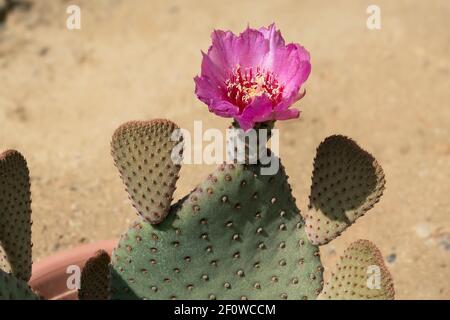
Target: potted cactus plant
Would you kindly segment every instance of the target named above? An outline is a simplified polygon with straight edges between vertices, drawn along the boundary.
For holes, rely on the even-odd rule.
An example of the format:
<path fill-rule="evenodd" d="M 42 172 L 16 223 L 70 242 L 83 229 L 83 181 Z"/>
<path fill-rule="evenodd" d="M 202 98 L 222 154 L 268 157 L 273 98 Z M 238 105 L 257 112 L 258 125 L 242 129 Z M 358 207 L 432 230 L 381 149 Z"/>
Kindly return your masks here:
<path fill-rule="evenodd" d="M 241 162 L 235 160 L 221 165 L 187 195 L 174 203 L 172 199 L 181 165 L 174 161 L 174 155 L 182 155 L 183 148 L 177 148 L 183 140 L 175 123 L 164 119 L 128 122 L 119 127 L 113 135 L 111 145 L 112 155 L 130 199 L 138 214 L 138 219 L 122 236 L 110 256 L 110 250 L 99 251 L 84 262 L 79 299 L 394 299 L 394 290 L 392 278 L 377 247 L 369 240 L 357 240 L 346 249 L 328 282 L 324 283 L 319 247 L 333 240 L 377 203 L 382 195 L 385 183 L 383 170 L 374 157 L 349 138 L 339 135 L 328 136 L 317 148 L 308 207 L 305 212 L 300 213 L 280 159 L 270 152 L 263 141 L 257 141 L 258 153 L 263 150 L 281 165 L 274 174 L 262 174 L 266 165 L 259 161 L 250 161 L 251 146 L 244 140 L 246 156 Z M 195 80 L 197 96 L 218 116 L 234 118 L 232 129 L 245 133 L 251 130 L 271 132 L 276 121 L 299 117 L 299 111 L 289 107 L 305 95 L 299 91 L 311 70 L 308 51 L 297 44 L 285 44 L 280 32 L 272 25 L 258 30 L 248 28 L 238 36 L 230 32 L 214 31 L 212 45 L 203 57 L 202 72 Z M 9 151 L 0 155 L 0 268 L 0 298 L 40 298 L 27 284 L 31 271 L 30 199 L 28 173 L 25 160 L 18 152 Z M 367 281 L 372 273 L 374 282 Z"/>

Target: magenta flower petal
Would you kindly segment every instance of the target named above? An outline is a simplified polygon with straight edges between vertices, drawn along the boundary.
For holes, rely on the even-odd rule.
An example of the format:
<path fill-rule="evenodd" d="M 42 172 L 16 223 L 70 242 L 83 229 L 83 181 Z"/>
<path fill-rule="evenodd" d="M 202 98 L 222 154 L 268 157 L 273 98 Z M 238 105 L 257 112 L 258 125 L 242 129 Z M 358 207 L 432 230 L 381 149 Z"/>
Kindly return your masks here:
<path fill-rule="evenodd" d="M 229 31 L 216 30 L 212 34 L 212 44 L 203 58 L 200 76 L 195 77 L 196 91 L 198 98 L 208 106 L 210 111 L 222 117 L 233 117 L 246 130 L 251 128 L 257 123 L 272 120 L 284 120 L 299 117 L 299 111 L 289 107 L 303 97 L 299 90 L 308 77 L 311 70 L 309 53 L 301 46 L 297 44 L 290 44 L 286 45 L 280 31 L 273 24 L 268 27 L 263 27 L 258 30 L 248 28 L 238 36 Z"/>
<path fill-rule="evenodd" d="M 250 105 L 243 110 L 242 114 L 238 115 L 235 119 L 239 124 L 241 128 L 245 131 L 252 128 L 256 123 L 267 121 L 272 119 L 273 108 L 271 100 L 267 96 L 263 95 L 264 96 L 259 96 L 254 99 Z"/>
<path fill-rule="evenodd" d="M 284 93 L 285 97 L 289 96 L 293 93 L 298 93 L 301 86 L 307 79 L 310 73 L 311 69 L 309 54 L 303 47 L 295 44 L 288 44 L 287 46 L 279 48 L 273 51 L 273 56 L 271 60 L 266 60 L 263 66 L 266 69 L 272 70 L 273 73 L 277 75 L 279 81 L 284 84 Z"/>
<path fill-rule="evenodd" d="M 217 100 L 219 101 L 213 101 L 210 107 L 210 111 L 213 112 L 218 115 L 224 117 L 234 117 L 238 115 L 239 113 L 239 109 L 234 105 L 227 101 L 221 100 Z"/>
<path fill-rule="evenodd" d="M 263 27 L 259 29 L 259 32 L 262 33 L 265 38 L 265 39 L 269 39 L 270 49 L 274 49 L 277 47 L 283 47 L 285 46 L 285 42 L 279 30 L 276 30 L 276 28 L 275 24 L 272 24 L 268 27 Z"/>
<path fill-rule="evenodd" d="M 276 116 L 277 120 L 285 120 L 297 118 L 299 117 L 300 112 L 298 109 L 292 108 L 293 109 L 289 109 L 278 111 L 276 111 Z"/>
<path fill-rule="evenodd" d="M 218 87 L 215 82 L 206 77 L 200 77 L 196 76 L 194 80 L 196 84 L 196 94 L 201 101 L 208 105 L 210 111 L 222 117 L 233 117 L 239 113 L 239 108 L 232 104 L 222 97 L 222 91 Z"/>
<path fill-rule="evenodd" d="M 226 32 L 219 30 L 214 31 L 211 36 L 212 40 L 212 45 L 209 49 L 207 54 L 212 61 L 226 73 L 232 72 L 232 71 L 238 64 L 242 67 L 252 67 L 261 64 L 265 54 L 269 51 L 269 45 L 261 32 L 248 28 L 238 36 L 229 31 Z"/>

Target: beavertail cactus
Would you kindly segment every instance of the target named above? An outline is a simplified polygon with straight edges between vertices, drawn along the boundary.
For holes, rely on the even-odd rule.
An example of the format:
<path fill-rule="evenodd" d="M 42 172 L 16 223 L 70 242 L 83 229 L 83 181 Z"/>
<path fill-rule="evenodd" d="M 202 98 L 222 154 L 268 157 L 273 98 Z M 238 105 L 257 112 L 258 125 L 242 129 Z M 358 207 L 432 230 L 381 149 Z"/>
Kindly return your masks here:
<path fill-rule="evenodd" d="M 378 201 L 384 188 L 384 176 L 381 168 L 374 158 L 351 140 L 342 136 L 331 136 L 319 145 L 315 159 L 309 207 L 305 221 L 297 207 L 283 166 L 275 175 L 261 175 L 262 164 L 237 163 L 220 165 L 207 179 L 186 196 L 172 205 L 171 201 L 180 166 L 171 160 L 182 138 L 173 134 L 178 127 L 167 119 L 145 122 L 132 122 L 122 125 L 113 136 L 112 153 L 131 199 L 140 217 L 122 237 L 111 258 L 103 250 L 87 261 L 81 277 L 80 299 L 366 299 L 394 299 L 394 289 L 392 279 L 377 248 L 368 240 L 360 240 L 350 245 L 328 282 L 323 284 L 323 269 L 320 259 L 318 246 L 333 239 Z M 1 244 L 0 299 L 36 299 L 40 298 L 26 284 L 31 268 L 30 200 L 28 171 L 25 160 L 17 151 L 6 151 L 0 157 L 1 194 Z M 368 279 L 373 271 L 379 278 L 371 284 Z"/>
<path fill-rule="evenodd" d="M 37 299 L 38 297 L 28 286 L 27 282 L 31 276 L 32 260 L 31 225 L 31 201 L 29 172 L 25 158 L 18 152 L 14 150 L 8 150 L 0 154 L 0 299 Z"/>
<path fill-rule="evenodd" d="M 11 273 L 24 281 L 28 281 L 31 275 L 31 200 L 29 174 L 26 162 L 23 156 L 17 151 L 10 150 L 0 154 L 0 268 L 5 271 Z"/>
<path fill-rule="evenodd" d="M 87 260 L 82 272 L 80 282 L 80 287 L 78 295 L 81 300 L 106 300 L 109 296 L 108 285 L 109 287 L 109 269 L 110 257 L 106 251 L 101 250 L 96 253 L 96 255 Z"/>
<path fill-rule="evenodd" d="M 319 246 L 327 243 L 338 236 L 376 203 L 382 195 L 385 183 L 383 171 L 374 158 L 350 139 L 343 136 L 329 136 L 318 147 L 314 165 L 309 207 L 303 218 L 298 209 L 283 167 L 271 175 L 263 175 L 263 161 L 251 162 L 247 153 L 243 161 L 231 161 L 220 166 L 189 194 L 171 206 L 171 201 L 180 166 L 171 161 L 180 140 L 172 139 L 177 126 L 167 120 L 126 123 L 117 130 L 112 139 L 112 154 L 133 204 L 141 217 L 122 237 L 111 258 L 110 293 L 113 299 L 145 298 L 150 299 L 299 299 L 328 298 L 393 298 L 392 281 L 377 250 L 363 241 L 352 245 L 345 254 L 343 264 L 352 256 L 362 257 L 356 266 L 343 267 L 347 272 L 344 277 L 355 276 L 355 280 L 342 283 L 340 277 L 330 279 L 323 294 L 323 269 L 319 255 Z M 201 74 L 195 78 L 197 96 L 217 116 L 234 118 L 233 126 L 246 132 L 252 128 L 259 132 L 272 129 L 275 120 L 285 120 L 299 117 L 299 110 L 290 107 L 306 94 L 300 90 L 309 75 L 311 68 L 309 52 L 298 44 L 286 44 L 279 30 L 272 24 L 267 28 L 254 29 L 248 28 L 240 34 L 215 30 L 212 35 L 212 44 L 203 57 Z M 365 277 L 358 277 L 370 261 L 379 267 L 383 286 L 374 286 L 368 294 Z M 263 141 L 257 140 L 257 149 L 265 154 L 270 153 Z M 246 152 L 253 148 L 245 141 Z"/>
<path fill-rule="evenodd" d="M 320 293 L 322 298 L 393 298 L 392 294 L 383 294 L 387 287 L 367 289 L 366 278 L 355 278 L 352 288 L 336 283 L 345 292 L 353 289 L 354 295 L 338 295 L 327 292 L 321 294 L 323 283 L 323 269 L 320 259 L 318 245 L 332 240 L 342 232 L 341 221 L 349 225 L 378 201 L 384 186 L 384 178 L 381 169 L 374 159 L 351 140 L 342 136 L 331 136 L 319 146 L 315 161 L 310 204 L 318 203 L 317 208 L 332 208 L 338 216 L 326 215 L 327 209 L 320 211 L 311 206 L 305 223 L 296 204 L 283 167 L 274 175 L 261 175 L 262 164 L 223 164 L 188 195 L 167 209 L 167 217 L 158 224 L 148 224 L 145 213 L 138 212 L 145 219 L 138 219 L 122 237 L 112 256 L 110 291 L 112 299 L 316 299 Z M 177 126 L 166 121 L 156 120 L 142 123 L 131 122 L 120 127 L 117 131 L 133 133 L 125 136 L 116 132 L 113 137 L 112 152 L 115 159 L 117 150 L 121 151 L 121 159 L 129 159 L 127 172 L 131 173 L 124 177 L 122 163 L 115 160 L 127 188 L 131 185 L 139 186 L 129 194 L 131 199 L 151 199 L 146 195 L 158 193 L 146 182 L 151 181 L 153 173 L 147 168 L 154 168 L 170 158 L 172 150 L 161 147 L 168 145 L 171 134 Z M 376 249 L 364 251 L 365 257 L 357 272 L 364 272 L 368 261 L 381 267 L 383 284 L 390 283 L 389 292 L 393 293 L 392 281 Z M 170 174 L 161 176 L 152 187 L 169 186 L 174 191 L 176 178 Z M 147 200 L 147 212 L 161 207 L 161 203 Z M 141 132 L 158 133 L 155 137 L 147 137 Z M 163 124 L 167 131 L 162 135 L 158 130 Z M 156 146 L 145 142 L 159 140 Z M 332 278 L 329 286 L 340 279 Z M 118 140 L 125 147 L 117 148 Z M 354 250 L 354 245 L 347 250 Z"/>
<path fill-rule="evenodd" d="M 391 275 L 385 266 L 381 253 L 375 245 L 367 240 L 358 240 L 350 245 L 344 252 L 340 262 L 332 274 L 330 281 L 326 283 L 318 299 L 378 299 L 383 300 L 390 299 L 394 299 L 394 288 Z M 374 274 L 373 279 L 368 278 L 368 273 Z M 361 281 L 362 279 L 367 281 Z"/>
<path fill-rule="evenodd" d="M 264 174 L 267 165 L 262 161 L 251 162 L 251 157 L 246 154 L 243 161 L 230 161 L 221 165 L 190 193 L 172 204 L 181 163 L 183 138 L 177 125 L 168 120 L 157 120 L 128 122 L 119 127 L 112 137 L 111 152 L 132 204 L 140 217 L 122 236 L 111 257 L 103 250 L 87 261 L 81 277 L 80 299 L 374 299 L 394 299 L 393 280 L 384 264 L 380 251 L 368 240 L 358 240 L 348 247 L 329 280 L 324 284 L 319 247 L 333 240 L 377 203 L 382 195 L 385 184 L 384 172 L 375 158 L 347 137 L 336 135 L 326 138 L 317 148 L 308 207 L 303 216 L 298 208 L 284 168 L 280 162 L 279 170 L 271 174 Z M 203 57 L 201 75 L 195 78 L 197 95 L 216 115 L 234 118 L 233 127 L 238 130 L 254 129 L 259 133 L 273 129 L 275 120 L 285 120 L 299 117 L 299 110 L 290 107 L 305 95 L 300 91 L 311 70 L 309 53 L 298 44 L 285 44 L 280 32 L 272 25 L 256 30 L 249 28 L 237 37 L 232 32 L 214 31 L 212 45 Z M 38 298 L 25 283 L 29 278 L 31 267 L 30 199 L 28 170 L 24 158 L 17 152 L 9 151 L 0 155 L 0 269 L 0 298 Z M 256 145 L 259 154 L 273 154 L 265 147 L 267 140 L 257 140 Z M 254 149 L 250 142 L 244 142 L 246 152 Z M 271 161 L 280 161 L 274 156 Z"/>
<path fill-rule="evenodd" d="M 143 297 L 150 299 L 238 299 L 315 298 L 321 289 L 322 273 L 318 248 L 310 244 L 305 233 L 303 221 L 292 197 L 284 170 L 273 176 L 260 175 L 260 165 L 240 165 L 230 164 L 221 166 L 190 194 L 171 208 L 167 220 L 157 225 L 151 225 L 142 220 L 135 223 L 122 238 L 112 257 L 113 269 L 111 287 L 113 298 Z M 134 163 L 138 168 L 141 163 Z"/>
<path fill-rule="evenodd" d="M 117 129 L 113 137 L 112 148 L 112 153 L 116 165 L 124 182 L 132 204 L 143 218 L 150 223 L 160 223 L 168 213 L 174 192 L 180 166 L 172 163 L 171 153 L 178 141 L 171 141 L 171 135 L 177 127 L 174 123 L 166 120 L 154 120 L 147 122 L 129 122 Z"/>
<path fill-rule="evenodd" d="M 335 135 L 327 138 L 319 145 L 314 163 L 309 208 L 305 216 L 308 236 L 313 244 L 320 245 L 327 243 L 338 235 L 377 203 L 382 195 L 385 183 L 383 170 L 372 155 L 363 150 L 352 140 L 343 136 Z"/>

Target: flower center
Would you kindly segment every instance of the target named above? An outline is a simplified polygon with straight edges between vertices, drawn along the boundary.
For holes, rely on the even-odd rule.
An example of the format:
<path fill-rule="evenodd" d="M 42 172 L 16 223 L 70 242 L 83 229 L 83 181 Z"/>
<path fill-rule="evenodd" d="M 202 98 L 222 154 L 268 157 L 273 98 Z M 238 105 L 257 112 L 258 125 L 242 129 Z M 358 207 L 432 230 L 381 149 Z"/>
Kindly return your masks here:
<path fill-rule="evenodd" d="M 241 111 L 250 103 L 254 97 L 265 95 L 272 101 L 273 105 L 278 104 L 281 100 L 284 87 L 279 84 L 273 73 L 269 71 L 262 70 L 258 67 L 255 71 L 251 68 L 247 68 L 244 70 L 238 65 L 228 80 L 226 81 L 227 95 L 231 103 L 237 105 Z"/>

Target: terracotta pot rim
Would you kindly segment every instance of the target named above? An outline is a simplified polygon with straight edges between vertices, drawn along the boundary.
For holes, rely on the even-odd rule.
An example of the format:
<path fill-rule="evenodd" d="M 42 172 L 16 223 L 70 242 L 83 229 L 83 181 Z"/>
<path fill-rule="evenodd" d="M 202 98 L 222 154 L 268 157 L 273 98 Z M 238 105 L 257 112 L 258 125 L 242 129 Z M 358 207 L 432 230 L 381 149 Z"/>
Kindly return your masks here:
<path fill-rule="evenodd" d="M 103 249 L 110 254 L 118 242 L 117 238 L 84 244 L 60 251 L 54 254 L 39 260 L 35 263 L 33 263 L 32 274 L 29 284 L 34 290 L 46 299 L 76 299 L 77 289 L 67 289 L 67 279 L 71 275 L 67 273 L 67 267 L 73 265 L 78 266 L 81 270 L 88 259 L 94 255 L 97 251 Z"/>

